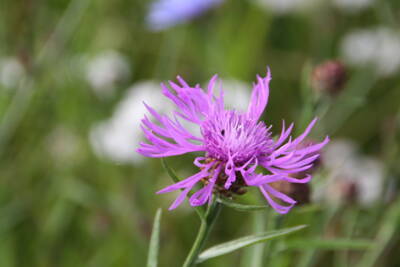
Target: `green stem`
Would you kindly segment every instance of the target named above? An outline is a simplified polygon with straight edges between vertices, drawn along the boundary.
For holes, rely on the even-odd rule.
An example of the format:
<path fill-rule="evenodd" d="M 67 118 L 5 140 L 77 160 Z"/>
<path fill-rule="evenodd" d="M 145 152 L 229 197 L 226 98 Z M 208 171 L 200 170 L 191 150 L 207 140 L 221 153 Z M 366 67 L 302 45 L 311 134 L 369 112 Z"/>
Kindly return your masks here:
<path fill-rule="evenodd" d="M 208 237 L 214 223 L 223 205 L 216 201 L 215 195 L 213 201 L 209 206 L 205 218 L 201 220 L 201 224 L 197 236 L 189 253 L 185 261 L 182 266 L 185 267 L 190 267 L 195 265 L 199 253 Z"/>

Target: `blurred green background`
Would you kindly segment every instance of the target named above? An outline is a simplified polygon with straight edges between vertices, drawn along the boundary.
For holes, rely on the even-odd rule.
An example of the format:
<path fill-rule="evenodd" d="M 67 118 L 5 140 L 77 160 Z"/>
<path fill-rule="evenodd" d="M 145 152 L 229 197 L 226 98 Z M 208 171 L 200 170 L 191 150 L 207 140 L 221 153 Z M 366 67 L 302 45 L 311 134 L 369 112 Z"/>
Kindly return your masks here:
<path fill-rule="evenodd" d="M 46 0 L 1 0 L 0 8 L 0 266 L 88 266 L 145 266 L 153 218 L 158 207 L 162 207 L 160 266 L 180 266 L 197 232 L 198 218 L 187 203 L 168 213 L 167 208 L 176 194 L 155 195 L 156 191 L 172 182 L 163 170 L 159 159 L 145 159 L 135 154 L 136 144 L 141 139 L 137 122 L 143 115 L 142 94 L 151 99 L 158 97 L 157 84 L 181 74 L 190 84 L 205 83 L 214 73 L 240 87 L 244 95 L 248 94 L 257 74 L 263 75 L 267 66 L 271 67 L 272 77 L 269 105 L 263 119 L 278 132 L 282 120 L 295 122 L 299 133 L 314 116 L 321 117 L 312 137 L 318 140 L 326 134 L 333 140 L 352 140 L 356 151 L 350 157 L 373 157 L 379 166 L 370 171 L 362 159 L 355 162 L 351 183 L 342 176 L 338 186 L 335 178 L 343 166 L 323 162 L 312 183 L 312 203 L 295 209 L 283 218 L 269 210 L 256 213 L 243 213 L 227 208 L 223 210 L 206 247 L 258 231 L 307 223 L 309 228 L 284 239 L 260 245 L 204 262 L 200 266 L 389 266 L 400 266 L 400 200 L 399 196 L 400 96 L 400 4 L 399 0 L 363 1 L 340 0 L 324 1 L 228 1 L 183 24 L 156 32 L 149 30 L 145 22 L 151 1 L 137 0 Z M 313 88 L 313 71 L 319 64 L 332 59 L 342 61 L 346 69 L 347 80 L 343 88 L 334 94 Z M 197 170 L 191 165 L 193 154 L 167 160 L 182 178 Z M 255 189 L 237 200 L 244 203 L 265 204 Z M 358 180 L 375 171 L 379 172 L 378 179 L 368 186 L 358 186 Z M 370 193 L 376 197 L 366 204 L 353 199 Z M 341 152 L 325 158 L 343 158 Z M 158 100 L 157 110 L 163 108 L 164 100 Z M 224 85 L 227 96 L 230 86 Z"/>

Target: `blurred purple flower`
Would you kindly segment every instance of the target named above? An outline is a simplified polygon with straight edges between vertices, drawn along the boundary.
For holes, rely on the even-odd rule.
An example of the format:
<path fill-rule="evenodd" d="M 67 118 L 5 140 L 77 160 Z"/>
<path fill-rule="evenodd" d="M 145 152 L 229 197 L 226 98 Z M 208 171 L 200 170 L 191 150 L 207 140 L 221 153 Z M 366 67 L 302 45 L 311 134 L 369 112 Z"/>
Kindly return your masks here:
<path fill-rule="evenodd" d="M 151 4 L 149 13 L 147 17 L 147 23 L 152 30 L 157 31 L 165 29 L 178 24 L 182 23 L 202 14 L 209 9 L 223 2 L 223 0 L 159 0 Z"/>
<path fill-rule="evenodd" d="M 308 183 L 311 179 L 311 175 L 307 174 L 301 179 L 295 178 L 290 175 L 308 170 L 313 166 L 313 162 L 319 157 L 319 150 L 329 142 L 328 136 L 323 142 L 302 147 L 300 146 L 316 122 L 315 118 L 300 136 L 294 139 L 289 136 L 293 128 L 293 123 L 286 129 L 284 124 L 279 138 L 273 140 L 271 131 L 272 126 L 267 127 L 264 123 L 259 120 L 267 104 L 269 93 L 270 71 L 264 78 L 258 76 L 253 88 L 250 103 L 246 112 L 224 109 L 224 93 L 221 89 L 218 97 L 214 96 L 213 89 L 217 78 L 216 74 L 210 81 L 206 92 L 198 85 L 191 87 L 181 78 L 177 77 L 179 84 L 168 82 L 173 92 L 162 83 L 163 94 L 171 100 L 178 108 L 174 113 L 173 118 L 158 114 L 155 110 L 145 104 L 150 113 L 160 124 L 155 124 L 146 117 L 142 120 L 142 129 L 150 143 L 141 143 L 138 152 L 147 157 L 165 157 L 184 154 L 189 152 L 200 151 L 205 152 L 205 156 L 196 157 L 194 163 L 201 171 L 177 183 L 162 189 L 157 193 L 165 193 L 181 189 L 183 190 L 169 209 L 174 209 L 181 204 L 189 192 L 199 181 L 205 185 L 190 197 L 189 201 L 192 206 L 203 205 L 212 198 L 212 193 L 216 191 L 222 194 L 239 192 L 241 187 L 257 185 L 271 206 L 279 213 L 286 213 L 296 204 L 295 200 L 276 190 L 268 184 L 279 181 L 285 181 L 293 183 Z M 184 128 L 180 122 L 182 119 L 200 126 L 201 136 L 196 136 Z M 263 166 L 270 174 L 255 173 L 257 166 Z"/>

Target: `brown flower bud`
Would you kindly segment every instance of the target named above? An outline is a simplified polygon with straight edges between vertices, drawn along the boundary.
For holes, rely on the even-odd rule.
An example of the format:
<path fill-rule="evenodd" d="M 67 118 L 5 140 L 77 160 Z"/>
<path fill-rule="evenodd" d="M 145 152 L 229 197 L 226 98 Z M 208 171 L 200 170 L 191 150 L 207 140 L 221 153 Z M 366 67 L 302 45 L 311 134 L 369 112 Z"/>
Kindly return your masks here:
<path fill-rule="evenodd" d="M 340 92 L 344 85 L 347 79 L 347 75 L 345 66 L 339 61 L 334 60 L 330 60 L 316 66 L 312 74 L 312 86 L 315 91 L 320 92 L 327 93 L 331 95 L 335 95 Z"/>

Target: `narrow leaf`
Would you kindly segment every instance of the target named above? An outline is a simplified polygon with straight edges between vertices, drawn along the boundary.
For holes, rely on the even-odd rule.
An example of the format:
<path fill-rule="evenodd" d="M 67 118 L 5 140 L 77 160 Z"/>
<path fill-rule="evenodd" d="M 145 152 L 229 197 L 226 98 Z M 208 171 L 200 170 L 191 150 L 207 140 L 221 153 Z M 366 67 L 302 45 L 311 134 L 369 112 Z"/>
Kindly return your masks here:
<path fill-rule="evenodd" d="M 160 207 L 156 213 L 153 226 L 150 242 L 148 255 L 147 266 L 148 267 L 157 267 L 158 258 L 159 246 L 160 227 L 161 215 L 162 211 Z"/>
<path fill-rule="evenodd" d="M 208 259 L 223 255 L 245 247 L 246 247 L 262 242 L 284 236 L 291 233 L 298 231 L 306 227 L 306 225 L 300 225 L 294 227 L 277 230 L 271 231 L 244 237 L 231 241 L 214 246 L 202 252 L 199 256 L 197 262 L 198 263 L 202 262 Z"/>
<path fill-rule="evenodd" d="M 315 249 L 336 250 L 362 250 L 374 248 L 374 244 L 372 240 L 360 239 L 338 239 L 312 239 L 292 240 L 285 242 L 284 248 L 297 249 Z"/>
<path fill-rule="evenodd" d="M 218 201 L 227 207 L 230 208 L 237 210 L 237 211 L 248 212 L 263 210 L 270 208 L 270 206 L 266 205 L 254 205 L 242 204 L 231 201 L 225 198 L 219 198 Z M 321 210 L 321 207 L 317 205 L 305 205 L 307 206 L 302 206 L 296 207 L 291 211 L 294 213 L 302 213 L 315 212 Z"/>
<path fill-rule="evenodd" d="M 180 181 L 182 180 L 176 175 L 176 174 L 174 170 L 168 165 L 166 160 L 163 158 L 161 158 L 162 165 L 165 170 L 172 180 L 176 183 Z M 205 214 L 206 210 L 205 210 L 204 206 L 195 206 L 194 208 L 197 213 L 202 220 L 205 219 Z M 189 193 L 188 195 L 189 197 L 193 194 Z"/>
<path fill-rule="evenodd" d="M 220 198 L 217 201 L 228 207 L 239 211 L 246 211 L 244 212 L 255 211 L 264 210 L 270 207 L 271 206 L 263 205 L 251 205 L 236 203 L 226 199 Z"/>

